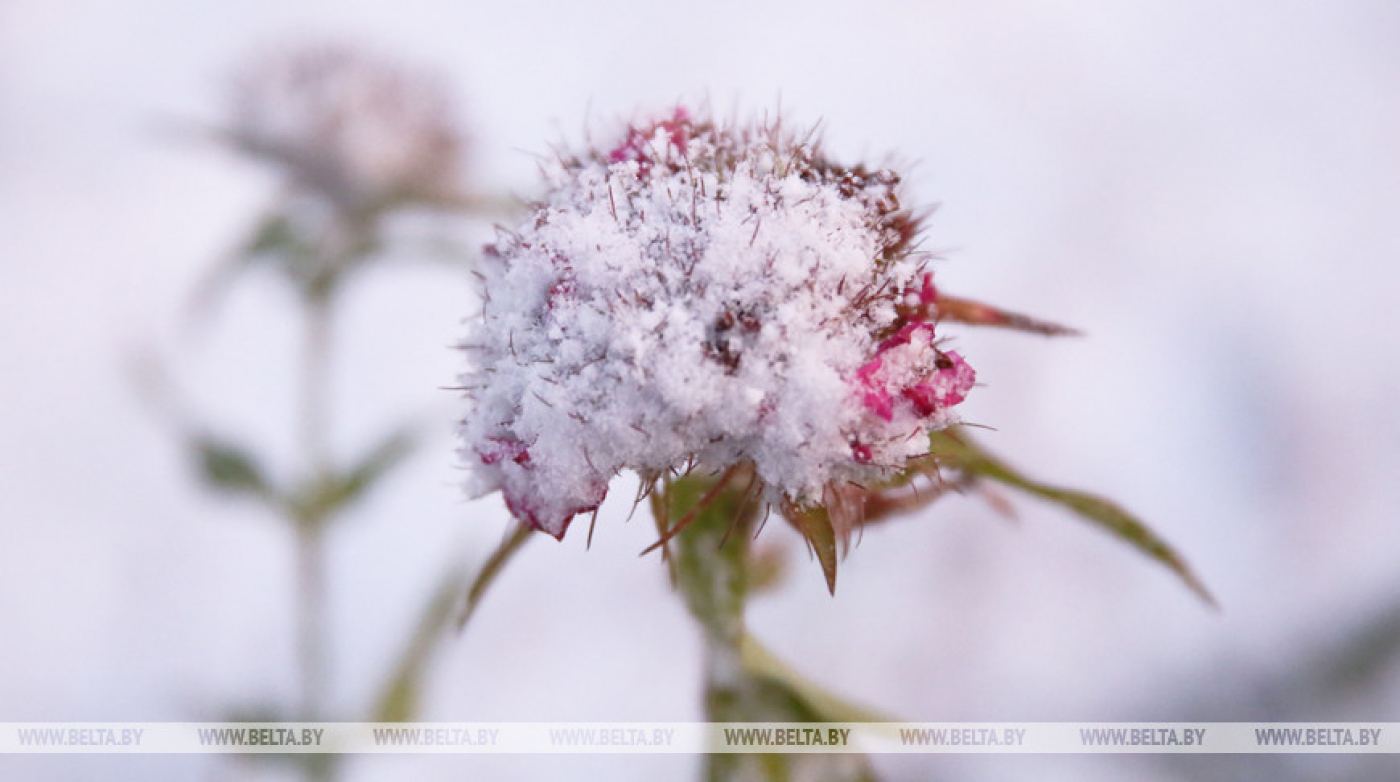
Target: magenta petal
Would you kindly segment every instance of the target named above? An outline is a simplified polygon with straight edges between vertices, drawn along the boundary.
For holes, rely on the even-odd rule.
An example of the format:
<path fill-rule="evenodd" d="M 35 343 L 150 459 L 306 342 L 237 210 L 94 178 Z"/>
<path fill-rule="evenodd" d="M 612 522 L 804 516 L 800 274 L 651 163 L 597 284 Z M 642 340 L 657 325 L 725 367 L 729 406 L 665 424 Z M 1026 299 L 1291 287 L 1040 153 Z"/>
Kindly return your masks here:
<path fill-rule="evenodd" d="M 919 415 L 926 417 L 931 415 L 939 409 L 938 396 L 934 388 L 930 384 L 923 383 L 904 390 L 903 396 L 911 401 Z"/>
<path fill-rule="evenodd" d="M 892 397 L 886 389 L 874 383 L 872 379 L 874 374 L 882 367 L 882 360 L 877 357 L 856 370 L 856 377 L 860 390 L 861 399 L 866 408 L 888 421 L 892 420 L 893 414 Z"/>
<path fill-rule="evenodd" d="M 561 509 L 543 508 L 537 496 L 518 493 L 507 488 L 502 491 L 508 509 L 514 517 L 532 529 L 546 533 L 561 541 L 572 519 L 579 514 L 592 512 L 599 508 L 607 494 L 607 483 L 601 483 L 594 487 L 594 495 L 596 499 Z"/>
<path fill-rule="evenodd" d="M 941 409 L 957 405 L 963 401 L 975 382 L 976 373 L 955 351 L 944 354 L 952 364 L 948 367 L 931 373 L 920 383 L 904 391 L 903 395 L 914 404 L 920 415 L 927 416 Z"/>
<path fill-rule="evenodd" d="M 863 391 L 862 400 L 867 408 L 887 421 L 891 421 L 893 417 L 893 401 L 891 396 L 885 389 L 874 388 Z"/>
<path fill-rule="evenodd" d="M 881 343 L 878 349 L 877 354 L 911 342 L 915 334 L 921 331 L 927 330 L 931 340 L 933 335 L 933 326 L 923 322 L 914 322 L 904 326 L 898 332 Z"/>
<path fill-rule="evenodd" d="M 525 444 L 511 437 L 489 437 L 475 449 L 484 464 L 490 465 L 498 463 L 503 459 L 508 459 L 522 465 L 528 464 L 530 459 L 528 450 Z"/>

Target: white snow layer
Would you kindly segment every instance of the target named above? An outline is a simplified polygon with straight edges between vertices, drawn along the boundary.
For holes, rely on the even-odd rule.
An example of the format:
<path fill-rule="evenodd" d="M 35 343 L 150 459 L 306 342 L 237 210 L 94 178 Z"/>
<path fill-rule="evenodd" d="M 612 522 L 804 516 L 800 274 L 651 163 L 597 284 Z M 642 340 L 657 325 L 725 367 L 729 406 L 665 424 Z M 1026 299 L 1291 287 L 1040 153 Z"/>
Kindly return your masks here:
<path fill-rule="evenodd" d="M 932 291 L 921 256 L 898 239 L 898 178 L 889 172 L 838 168 L 814 147 L 768 128 L 722 129 L 679 112 L 672 118 L 631 132 L 620 146 L 546 164 L 548 198 L 486 252 L 481 269 L 484 306 L 464 343 L 471 365 L 462 382 L 473 405 L 460 430 L 474 496 L 500 489 L 517 518 L 559 538 L 574 515 L 597 508 L 613 475 L 627 468 L 649 477 L 692 465 L 713 471 L 751 460 L 769 502 L 815 503 L 832 482 L 879 480 L 928 449 L 927 432 L 953 422 L 950 410 L 972 384 L 972 370 L 956 356 L 933 346 L 933 329 L 897 305 Z"/>

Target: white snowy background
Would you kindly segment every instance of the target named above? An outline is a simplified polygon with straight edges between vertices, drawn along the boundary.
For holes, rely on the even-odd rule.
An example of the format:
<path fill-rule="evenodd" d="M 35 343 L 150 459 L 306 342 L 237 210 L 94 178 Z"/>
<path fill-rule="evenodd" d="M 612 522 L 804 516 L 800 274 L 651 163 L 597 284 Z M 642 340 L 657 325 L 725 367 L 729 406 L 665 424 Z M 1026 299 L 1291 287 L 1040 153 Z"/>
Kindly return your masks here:
<path fill-rule="evenodd" d="M 252 507 L 198 489 L 181 449 L 135 388 L 133 365 L 157 350 L 205 416 L 289 459 L 298 325 L 290 294 L 271 277 L 249 276 L 201 328 L 184 319 L 190 288 L 244 231 L 276 186 L 268 171 L 168 132 L 168 120 L 222 117 L 229 77 L 261 47 L 327 37 L 358 42 L 448 78 L 473 139 L 470 174 L 480 188 L 531 194 L 536 154 L 595 119 L 707 97 L 717 107 L 759 111 L 780 101 L 793 121 L 824 121 L 830 148 L 846 159 L 909 159 L 915 196 L 942 206 L 929 225 L 941 288 L 1080 326 L 1088 336 L 1069 341 L 965 330 L 958 343 L 985 383 L 965 405 L 969 418 L 996 428 L 981 439 L 1044 478 L 1106 492 L 1143 516 L 1185 553 L 1224 605 L 1211 612 L 1162 570 L 1074 519 L 1026 499 L 1015 523 L 966 498 L 866 533 L 829 598 L 815 563 L 796 556 L 785 588 L 752 604 L 753 630 L 810 675 L 901 718 L 921 720 L 1400 719 L 1398 668 L 1358 683 L 1314 675 L 1358 629 L 1400 602 L 1400 355 L 1400 6 L 1392 2 L 955 2 L 466 3 L 437 0 L 209 3 L 0 0 L 0 720 L 203 720 L 292 700 L 291 548 L 287 530 Z M 449 438 L 459 322 L 474 306 L 464 273 L 407 262 L 358 277 L 338 313 L 334 441 L 347 453 L 403 418 L 426 410 L 443 433 L 330 537 L 335 709 L 349 720 L 362 714 L 442 568 L 486 556 L 507 518 L 500 500 L 462 501 Z M 505 574 L 468 631 L 437 660 L 424 717 L 442 720 L 698 720 L 698 640 L 657 559 L 636 557 L 655 534 L 643 518 L 624 524 L 631 486 L 618 484 L 588 552 L 582 534 L 534 543 Z M 683 756 L 360 758 L 346 768 L 350 780 L 687 778 L 697 763 Z M 899 758 L 877 760 L 888 779 L 1204 779 L 1228 766 L 1109 758 Z M 293 779 L 293 768 L 215 757 L 5 758 L 6 779 Z M 1370 773 L 1345 761 L 1299 767 L 1284 760 L 1276 773 Z"/>

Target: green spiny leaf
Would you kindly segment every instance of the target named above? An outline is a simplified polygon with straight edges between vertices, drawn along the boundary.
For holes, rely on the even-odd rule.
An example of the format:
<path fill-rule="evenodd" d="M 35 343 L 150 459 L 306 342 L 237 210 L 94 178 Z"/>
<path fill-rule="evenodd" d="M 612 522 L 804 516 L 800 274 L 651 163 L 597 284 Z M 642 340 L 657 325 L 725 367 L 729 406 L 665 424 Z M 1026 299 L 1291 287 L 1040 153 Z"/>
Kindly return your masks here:
<path fill-rule="evenodd" d="M 808 509 L 788 509 L 787 514 L 814 552 L 822 568 L 829 591 L 834 595 L 839 557 L 837 537 L 829 516 L 825 508 L 818 506 Z"/>
<path fill-rule="evenodd" d="M 932 433 L 930 449 L 940 467 L 955 469 L 971 475 L 988 478 L 1061 506 L 1107 531 L 1170 569 L 1207 604 L 1217 608 L 1217 602 L 1203 583 L 1174 549 L 1142 522 L 1115 503 L 1096 495 L 1041 483 L 1022 474 L 975 443 L 960 426 Z"/>

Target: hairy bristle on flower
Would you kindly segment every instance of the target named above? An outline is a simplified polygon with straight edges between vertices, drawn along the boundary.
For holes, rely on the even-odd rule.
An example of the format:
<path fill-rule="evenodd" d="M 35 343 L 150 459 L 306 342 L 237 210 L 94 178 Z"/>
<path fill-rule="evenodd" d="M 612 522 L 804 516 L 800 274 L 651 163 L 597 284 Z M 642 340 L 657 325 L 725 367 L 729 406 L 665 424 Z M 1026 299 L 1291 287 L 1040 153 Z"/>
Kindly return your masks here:
<path fill-rule="evenodd" d="M 768 503 L 797 506 L 821 504 L 834 485 L 883 479 L 928 450 L 927 432 L 948 426 L 976 376 L 960 355 L 939 348 L 925 298 L 935 296 L 927 255 L 915 250 L 919 221 L 901 202 L 900 179 L 894 171 L 837 165 L 813 140 L 761 124 L 732 126 L 680 110 L 654 121 L 635 124 L 608 145 L 563 155 L 545 165 L 547 193 L 522 222 L 505 231 L 482 257 L 483 312 L 470 323 L 471 364 L 461 385 L 473 387 L 475 404 L 460 428 L 474 495 L 500 489 L 513 513 L 534 528 L 562 537 L 570 519 L 601 504 L 611 478 L 623 469 L 655 476 L 692 465 L 717 473 L 750 462 Z"/>

